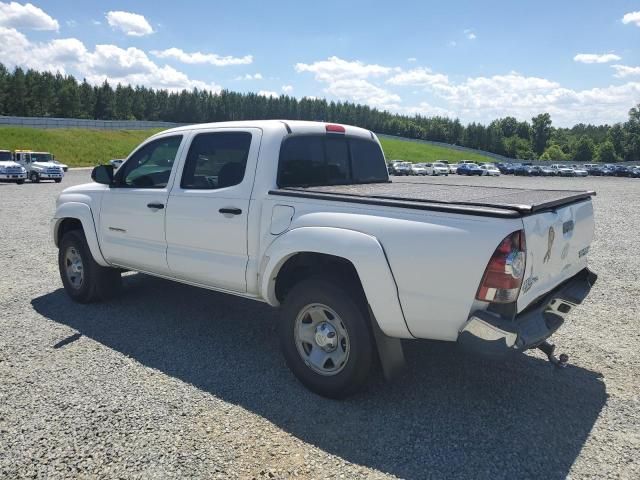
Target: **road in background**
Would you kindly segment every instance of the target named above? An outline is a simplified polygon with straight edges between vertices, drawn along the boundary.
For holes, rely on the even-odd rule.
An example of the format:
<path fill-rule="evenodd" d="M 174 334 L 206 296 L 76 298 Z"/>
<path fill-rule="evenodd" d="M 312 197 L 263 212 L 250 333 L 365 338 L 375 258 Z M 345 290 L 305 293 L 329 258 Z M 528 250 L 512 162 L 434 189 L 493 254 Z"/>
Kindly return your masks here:
<path fill-rule="evenodd" d="M 570 357 L 570 367 L 558 372 L 537 351 L 499 363 L 460 355 L 453 344 L 422 341 L 406 342 L 408 368 L 404 377 L 391 385 L 379 379 L 367 392 L 340 403 L 317 397 L 296 382 L 280 355 L 276 331 L 277 311 L 258 303 L 137 274 L 126 274 L 124 295 L 106 304 L 76 305 L 64 294 L 58 274 L 56 252 L 48 233 L 57 195 L 64 187 L 88 181 L 89 171 L 69 171 L 61 184 L 0 185 L 0 478 L 38 477 L 251 478 L 381 478 L 389 476 L 412 478 L 559 478 L 607 477 L 640 478 L 640 338 L 637 325 L 640 318 L 638 234 L 640 230 L 640 180 L 620 178 L 437 177 L 396 179 L 404 181 L 512 186 L 516 187 L 596 189 L 596 238 L 590 253 L 591 267 L 601 276 L 590 296 L 553 339 Z"/>

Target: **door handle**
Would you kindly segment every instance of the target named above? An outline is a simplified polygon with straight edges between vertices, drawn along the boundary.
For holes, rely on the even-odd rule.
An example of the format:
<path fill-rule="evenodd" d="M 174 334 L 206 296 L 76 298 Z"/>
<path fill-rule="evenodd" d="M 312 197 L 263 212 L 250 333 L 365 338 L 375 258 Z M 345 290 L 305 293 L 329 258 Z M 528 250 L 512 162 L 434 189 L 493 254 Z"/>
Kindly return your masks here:
<path fill-rule="evenodd" d="M 153 209 L 164 209 L 164 204 L 160 203 L 148 203 L 147 206 L 148 208 Z"/>
<path fill-rule="evenodd" d="M 240 215 L 242 212 L 243 211 L 239 208 L 221 208 L 220 207 L 219 212 L 223 214 Z"/>

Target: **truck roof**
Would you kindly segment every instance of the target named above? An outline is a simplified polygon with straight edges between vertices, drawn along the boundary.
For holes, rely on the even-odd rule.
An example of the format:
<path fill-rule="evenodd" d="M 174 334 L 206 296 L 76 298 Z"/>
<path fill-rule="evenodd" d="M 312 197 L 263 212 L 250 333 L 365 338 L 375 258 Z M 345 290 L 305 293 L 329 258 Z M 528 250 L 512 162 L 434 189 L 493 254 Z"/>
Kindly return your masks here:
<path fill-rule="evenodd" d="M 374 138 L 374 134 L 370 131 L 359 127 L 329 122 L 293 120 L 247 120 L 245 121 L 238 121 L 218 122 L 194 124 L 178 127 L 162 131 L 155 135 L 211 128 L 259 128 L 265 130 L 282 129 L 283 132 L 295 134 L 322 134 L 326 133 L 326 125 L 338 125 L 344 128 L 347 135 L 363 137 Z"/>

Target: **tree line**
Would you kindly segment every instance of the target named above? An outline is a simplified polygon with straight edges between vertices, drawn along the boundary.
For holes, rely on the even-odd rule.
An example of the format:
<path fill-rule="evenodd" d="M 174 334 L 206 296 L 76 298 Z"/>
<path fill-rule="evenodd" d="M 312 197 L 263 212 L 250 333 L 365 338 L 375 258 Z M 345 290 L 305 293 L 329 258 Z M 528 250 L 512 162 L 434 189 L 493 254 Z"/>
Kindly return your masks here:
<path fill-rule="evenodd" d="M 106 81 L 100 85 L 91 85 L 85 80 L 78 82 L 73 76 L 16 67 L 12 72 L 0 63 L 0 115 L 75 118 L 110 120 L 151 120 L 186 123 L 255 119 L 289 119 L 316 120 L 356 125 L 380 133 L 453 144 L 487 151 L 517 159 L 570 160 L 578 162 L 592 162 L 640 161 L 640 104 L 630 109 L 627 121 L 610 125 L 577 124 L 571 128 L 554 127 L 549 113 L 538 114 L 529 121 L 520 121 L 513 117 L 496 119 L 487 125 L 474 122 L 465 126 L 457 119 L 437 116 L 431 117 L 420 115 L 411 116 L 396 114 L 357 104 L 310 98 L 297 99 L 287 95 L 268 97 L 252 93 L 240 93 L 224 90 L 218 93 L 196 89 L 177 92 L 160 89 L 118 84 L 115 88 Z"/>

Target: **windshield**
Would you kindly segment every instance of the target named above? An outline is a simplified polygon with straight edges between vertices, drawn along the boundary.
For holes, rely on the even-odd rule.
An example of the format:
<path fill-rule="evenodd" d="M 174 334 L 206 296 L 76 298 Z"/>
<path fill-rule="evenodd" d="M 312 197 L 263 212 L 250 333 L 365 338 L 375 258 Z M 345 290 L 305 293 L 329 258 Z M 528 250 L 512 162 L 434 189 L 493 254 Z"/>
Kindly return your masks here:
<path fill-rule="evenodd" d="M 445 164 L 441 163 L 433 163 L 434 167 L 436 167 L 447 168 Z"/>
<path fill-rule="evenodd" d="M 32 153 L 31 156 L 32 162 L 48 162 L 52 161 L 52 155 L 49 153 L 43 153 L 37 152 L 39 153 Z"/>
<path fill-rule="evenodd" d="M 11 152 L 7 151 L 0 151 L 0 161 L 11 161 L 12 159 L 12 157 Z"/>

